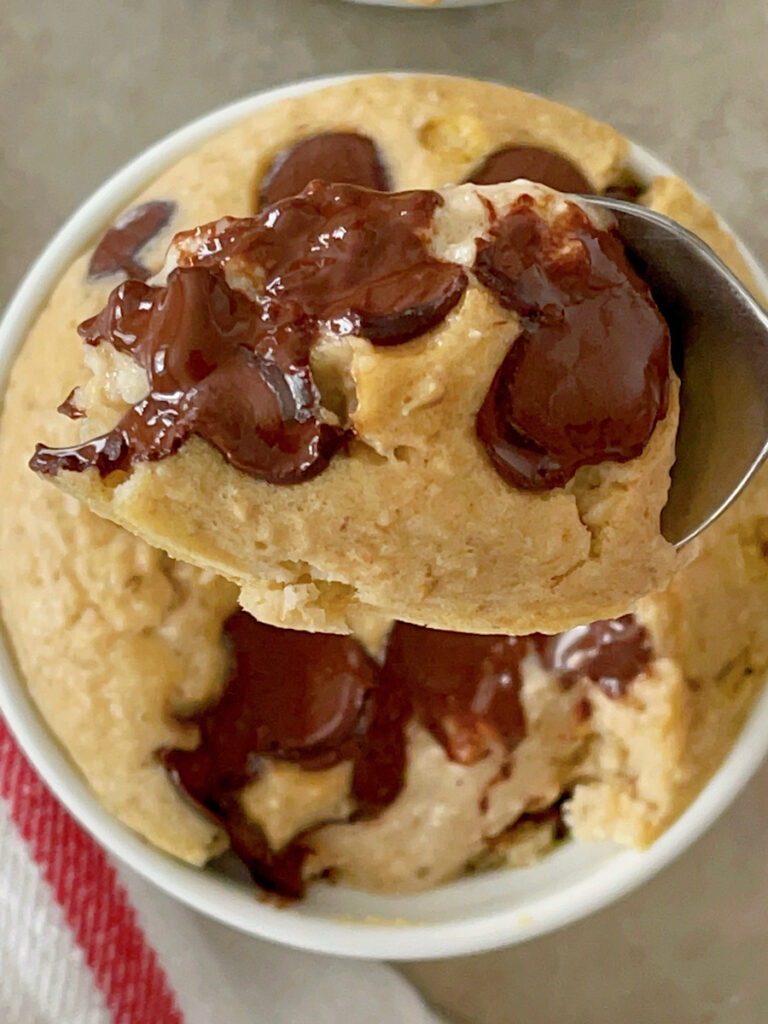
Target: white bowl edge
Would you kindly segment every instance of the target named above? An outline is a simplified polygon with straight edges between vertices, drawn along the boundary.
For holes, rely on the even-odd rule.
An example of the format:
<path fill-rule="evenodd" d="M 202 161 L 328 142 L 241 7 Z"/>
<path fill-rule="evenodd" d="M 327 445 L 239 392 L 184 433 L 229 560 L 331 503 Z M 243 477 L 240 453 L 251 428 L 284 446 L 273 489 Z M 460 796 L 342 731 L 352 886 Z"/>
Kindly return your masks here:
<path fill-rule="evenodd" d="M 391 7 L 425 11 L 439 11 L 447 9 L 452 9 L 483 6 L 496 6 L 509 0 L 444 0 L 436 4 L 429 4 L 414 2 L 407 0 L 347 0 L 347 2 L 368 6 Z"/>
<path fill-rule="evenodd" d="M 244 932 L 299 948 L 358 958 L 404 960 L 436 958 L 478 952 L 522 941 L 559 928 L 602 908 L 651 877 L 700 836 L 728 806 L 756 770 L 768 749 L 768 690 L 762 694 L 729 755 L 685 813 L 649 850 L 640 853 L 605 844 L 592 846 L 569 844 L 533 868 L 496 872 L 451 883 L 431 892 L 411 897 L 380 897 L 343 889 L 326 889 L 294 907 L 278 908 L 255 899 L 252 891 L 213 871 L 193 868 L 154 848 L 104 810 L 37 713 L 5 645 L 0 645 L 0 710 L 35 768 L 74 817 L 115 857 L 181 901 Z M 13 297 L 0 324 L 0 396 L 4 390 L 14 356 L 44 300 L 63 272 L 94 236 L 93 225 L 104 225 L 160 172 L 198 144 L 260 108 L 283 99 L 362 76 L 348 75 L 319 78 L 271 89 L 218 109 L 169 135 L 121 169 L 76 210 L 33 264 Z M 640 176 L 674 173 L 668 166 L 635 144 L 629 162 Z M 543 892 L 512 907 L 503 904 L 524 883 Z M 760 287 L 768 292 L 768 280 L 749 253 L 742 247 Z M 455 904 L 457 919 L 441 919 L 448 904 Z M 561 881 L 559 890 L 549 880 Z"/>

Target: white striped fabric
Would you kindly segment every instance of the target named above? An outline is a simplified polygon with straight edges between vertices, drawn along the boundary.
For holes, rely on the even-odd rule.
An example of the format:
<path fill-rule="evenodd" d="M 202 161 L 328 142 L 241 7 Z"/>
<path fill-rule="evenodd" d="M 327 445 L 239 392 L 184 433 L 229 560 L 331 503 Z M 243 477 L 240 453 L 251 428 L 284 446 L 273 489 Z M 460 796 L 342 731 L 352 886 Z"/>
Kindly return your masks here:
<path fill-rule="evenodd" d="M 0 798 L 0 1022 L 7 1024 L 110 1024 L 111 1016 L 85 962 L 83 951 L 77 944 L 49 887 L 10 818 L 7 803 Z"/>

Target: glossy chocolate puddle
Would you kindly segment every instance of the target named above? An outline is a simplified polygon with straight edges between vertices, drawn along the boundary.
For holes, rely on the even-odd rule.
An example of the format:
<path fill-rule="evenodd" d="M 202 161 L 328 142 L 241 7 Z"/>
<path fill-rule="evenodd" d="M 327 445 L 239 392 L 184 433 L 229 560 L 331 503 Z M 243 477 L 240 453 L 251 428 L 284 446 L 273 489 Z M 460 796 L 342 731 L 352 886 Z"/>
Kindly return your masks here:
<path fill-rule="evenodd" d="M 347 431 L 322 409 L 310 366 L 310 352 L 322 329 L 364 335 L 375 345 L 400 345 L 438 325 L 458 302 L 468 283 L 463 268 L 431 256 L 424 235 L 442 198 L 435 192 L 389 194 L 317 181 L 299 196 L 279 202 L 257 218 L 225 219 L 177 236 L 179 263 L 163 286 L 128 279 L 113 291 L 104 310 L 78 328 L 86 344 L 96 346 L 106 341 L 141 365 L 149 378 L 149 394 L 130 408 L 109 433 L 66 449 L 37 446 L 31 468 L 48 475 L 95 467 L 102 476 L 174 454 L 193 433 L 205 439 L 239 470 L 274 484 L 296 484 L 320 473 L 344 443 Z M 489 237 L 478 241 L 474 274 L 521 322 L 523 330 L 499 368 L 477 418 L 476 431 L 498 473 L 516 487 L 536 490 L 564 486 L 580 466 L 632 459 L 641 453 L 668 404 L 670 334 L 646 286 L 633 270 L 615 233 L 596 229 L 584 212 L 572 203 L 550 224 L 524 193 L 503 217 L 493 219 Z M 245 283 L 235 291 L 225 277 L 228 270 Z"/>
<path fill-rule="evenodd" d="M 323 413 L 308 359 L 321 330 L 364 334 L 374 345 L 399 345 L 436 326 L 460 300 L 468 281 L 461 267 L 431 257 L 423 235 L 442 199 L 432 191 L 391 194 L 316 182 L 299 196 L 282 201 L 257 218 L 225 219 L 179 236 L 180 261 L 163 286 L 128 279 L 113 291 L 104 310 L 79 327 L 84 342 L 95 347 L 106 341 L 133 358 L 148 373 L 149 395 L 130 408 L 113 430 L 93 440 L 61 450 L 38 445 L 30 465 L 48 476 L 95 467 L 102 476 L 129 469 L 134 461 L 156 461 L 176 452 L 192 433 L 204 438 L 238 469 L 274 484 L 294 484 L 319 474 L 344 442 L 345 432 Z M 224 273 L 228 266 L 260 277 L 252 297 L 229 286 Z"/>

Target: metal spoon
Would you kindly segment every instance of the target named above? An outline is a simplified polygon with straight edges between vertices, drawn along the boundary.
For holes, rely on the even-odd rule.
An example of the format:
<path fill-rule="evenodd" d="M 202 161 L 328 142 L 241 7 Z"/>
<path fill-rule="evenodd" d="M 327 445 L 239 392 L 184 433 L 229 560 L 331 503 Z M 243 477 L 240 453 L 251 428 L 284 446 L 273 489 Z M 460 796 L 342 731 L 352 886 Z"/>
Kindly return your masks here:
<path fill-rule="evenodd" d="M 768 455 L 768 314 L 712 250 L 703 241 L 662 214 L 631 203 L 606 197 L 577 197 L 610 210 L 616 218 L 619 231 L 671 329 L 675 367 L 681 377 L 681 410 L 670 492 L 662 516 L 662 531 L 667 540 L 679 547 L 696 536 L 732 503 Z M 448 1024 L 471 1023 L 434 1002 L 431 994 L 420 992 L 437 1019 Z"/>
<path fill-rule="evenodd" d="M 662 534 L 679 548 L 707 527 L 732 503 L 768 455 L 768 314 L 720 259 L 703 241 L 662 214 L 621 200 L 589 196 L 589 203 L 609 209 L 616 217 L 618 229 L 669 324 L 673 343 L 673 361 L 682 381 L 680 419 L 669 496 L 661 518 Z"/>

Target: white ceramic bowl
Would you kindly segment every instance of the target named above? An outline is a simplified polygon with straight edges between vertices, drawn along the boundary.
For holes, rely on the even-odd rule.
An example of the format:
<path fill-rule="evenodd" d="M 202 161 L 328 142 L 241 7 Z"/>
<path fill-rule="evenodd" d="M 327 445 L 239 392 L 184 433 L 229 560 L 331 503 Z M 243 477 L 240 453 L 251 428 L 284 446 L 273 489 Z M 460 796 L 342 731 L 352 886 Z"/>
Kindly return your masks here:
<path fill-rule="evenodd" d="M 768 748 L 768 690 L 759 701 L 730 754 L 685 814 L 645 853 L 630 852 L 612 844 L 566 844 L 536 866 L 467 878 L 416 896 L 385 897 L 331 887 L 316 886 L 303 903 L 282 910 L 258 901 L 252 888 L 213 869 L 197 870 L 150 846 L 103 809 L 38 716 L 5 646 L 0 643 L 0 709 L 35 767 L 66 807 L 107 850 L 165 891 L 206 914 L 250 934 L 298 947 L 359 958 L 422 959 L 469 953 L 520 942 L 562 926 L 595 911 L 641 884 L 689 846 L 727 807 L 758 766 Z M 116 174 L 76 211 L 42 253 L 21 284 L 0 325 L 0 389 L 4 384 L 13 358 L 46 295 L 69 264 L 92 240 L 96 227 L 106 224 L 158 173 L 207 138 L 268 104 L 344 80 L 326 77 L 264 92 L 211 113 L 163 139 Z M 635 145 L 631 153 L 632 168 L 641 178 L 672 172 L 658 160 Z M 751 259 L 758 283 L 768 292 L 768 281 Z"/>
<path fill-rule="evenodd" d="M 443 0 L 438 4 L 427 4 L 415 2 L 408 0 L 348 0 L 348 2 L 356 3 L 365 5 L 395 7 L 409 8 L 413 10 L 420 10 L 439 11 L 448 8 L 453 8 L 497 5 L 505 0 Z"/>

